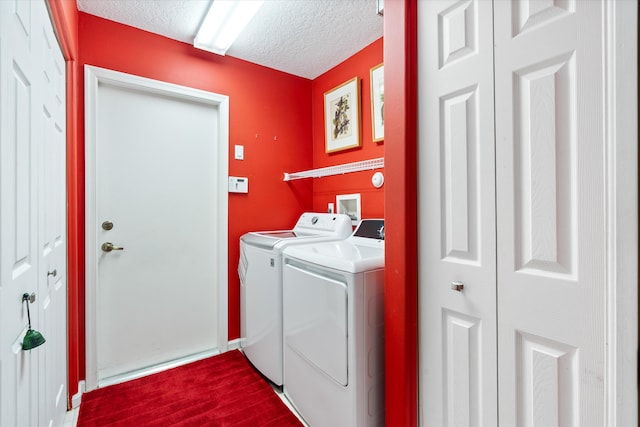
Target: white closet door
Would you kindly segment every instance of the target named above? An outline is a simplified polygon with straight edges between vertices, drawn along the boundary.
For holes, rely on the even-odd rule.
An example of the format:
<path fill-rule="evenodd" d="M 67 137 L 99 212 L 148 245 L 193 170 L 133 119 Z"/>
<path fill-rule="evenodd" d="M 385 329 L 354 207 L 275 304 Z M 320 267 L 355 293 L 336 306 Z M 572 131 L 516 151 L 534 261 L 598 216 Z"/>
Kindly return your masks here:
<path fill-rule="evenodd" d="M 40 349 L 22 351 L 22 339 L 26 333 L 28 320 L 26 306 L 22 301 L 22 294 L 37 292 L 38 274 L 38 204 L 37 157 L 39 140 L 30 124 L 39 118 L 37 93 L 33 89 L 38 86 L 39 73 L 36 65 L 37 49 L 36 41 L 37 25 L 34 21 L 35 2 L 12 2 L 0 1 L 0 338 L 0 397 L 0 426 L 38 426 L 38 356 Z M 41 325 L 37 307 L 38 301 L 31 305 L 31 321 L 36 329 Z"/>
<path fill-rule="evenodd" d="M 421 424 L 430 426 L 475 425 L 497 425 L 496 282 L 494 148 L 492 3 L 488 1 L 422 1 L 418 3 L 419 23 L 418 37 L 419 55 L 419 242 L 420 390 Z M 451 288 L 457 282 L 464 286 L 459 292 Z"/>
<path fill-rule="evenodd" d="M 39 425 L 58 426 L 62 424 L 67 407 L 67 265 L 66 154 L 65 61 L 53 30 L 45 5 L 36 8 L 40 29 L 37 33 L 40 48 L 39 59 L 43 77 L 39 96 L 38 117 L 34 124 L 38 128 L 39 142 L 39 215 L 38 238 L 39 263 L 38 304 L 41 320 L 35 327 L 43 333 L 47 341 L 40 349 L 39 372 L 39 389 L 42 397 L 40 404 Z"/>
<path fill-rule="evenodd" d="M 604 319 L 605 293 L 603 151 L 602 1 L 560 1 L 541 1 L 495 2 L 496 156 L 498 270 L 499 402 L 501 426 L 577 426 L 604 425 Z"/>
<path fill-rule="evenodd" d="M 67 402 L 66 277 L 65 91 L 64 60 L 53 31 L 45 1 L 18 0 L 14 1 L 0 1 L 0 343 L 0 426 L 56 426 L 62 424 Z M 26 351 L 22 349 L 22 341 L 27 329 L 27 307 L 21 298 L 25 294 L 36 293 L 36 300 L 29 306 L 32 326 L 47 339 L 42 346 Z"/>

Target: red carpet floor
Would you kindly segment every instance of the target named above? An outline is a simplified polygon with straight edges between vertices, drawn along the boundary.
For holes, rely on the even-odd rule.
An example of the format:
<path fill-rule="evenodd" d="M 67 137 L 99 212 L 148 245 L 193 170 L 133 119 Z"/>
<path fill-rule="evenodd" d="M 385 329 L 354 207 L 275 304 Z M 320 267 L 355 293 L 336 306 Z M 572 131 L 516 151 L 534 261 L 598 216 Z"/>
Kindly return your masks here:
<path fill-rule="evenodd" d="M 239 351 L 231 351 L 226 353 L 139 379 L 95 390 L 83 395 L 77 427 L 110 426 L 258 426 L 298 427 L 302 425 L 275 393 L 271 387 L 257 372 Z"/>

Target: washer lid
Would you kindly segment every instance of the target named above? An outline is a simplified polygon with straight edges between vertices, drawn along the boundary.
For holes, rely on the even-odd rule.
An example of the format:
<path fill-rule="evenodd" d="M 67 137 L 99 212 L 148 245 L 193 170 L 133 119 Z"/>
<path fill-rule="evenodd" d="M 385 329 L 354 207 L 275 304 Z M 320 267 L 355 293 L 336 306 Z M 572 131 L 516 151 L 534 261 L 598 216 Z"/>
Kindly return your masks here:
<path fill-rule="evenodd" d="M 241 241 L 247 244 L 268 249 L 273 249 L 279 242 L 315 236 L 314 235 L 297 232 L 293 230 L 273 230 L 275 231 L 253 232 L 247 233 L 241 236 Z"/>
<path fill-rule="evenodd" d="M 351 221 L 348 216 L 341 214 L 334 214 L 306 212 L 301 215 L 296 224 L 292 230 L 278 230 L 249 232 L 241 236 L 241 241 L 247 244 L 267 249 L 272 249 L 280 243 L 284 243 L 296 241 L 300 238 L 300 242 L 306 239 L 315 238 L 323 238 L 320 240 L 335 239 L 343 239 L 349 237 L 352 231 Z"/>

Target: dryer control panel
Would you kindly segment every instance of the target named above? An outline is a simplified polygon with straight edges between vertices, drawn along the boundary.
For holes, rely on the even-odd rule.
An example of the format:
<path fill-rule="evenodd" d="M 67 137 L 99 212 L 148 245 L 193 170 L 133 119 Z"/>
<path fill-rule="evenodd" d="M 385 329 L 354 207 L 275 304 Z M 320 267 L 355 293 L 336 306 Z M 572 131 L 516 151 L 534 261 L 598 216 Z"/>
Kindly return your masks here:
<path fill-rule="evenodd" d="M 358 227 L 352 235 L 356 237 L 361 237 L 375 239 L 384 240 L 384 219 L 367 219 L 361 221 Z"/>

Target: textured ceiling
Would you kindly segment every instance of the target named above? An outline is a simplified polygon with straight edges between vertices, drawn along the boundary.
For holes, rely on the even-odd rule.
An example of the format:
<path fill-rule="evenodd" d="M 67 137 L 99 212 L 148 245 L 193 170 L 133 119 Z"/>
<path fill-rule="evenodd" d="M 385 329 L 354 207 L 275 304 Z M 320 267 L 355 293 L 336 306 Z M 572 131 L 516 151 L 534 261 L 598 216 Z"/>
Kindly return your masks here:
<path fill-rule="evenodd" d="M 228 55 L 299 76 L 312 79 L 332 68 L 383 35 L 383 17 L 376 14 L 376 0 L 265 0 L 264 4 L 227 53 Z M 83 12 L 125 24 L 191 44 L 199 26 L 212 0 L 77 0 L 78 9 Z"/>

